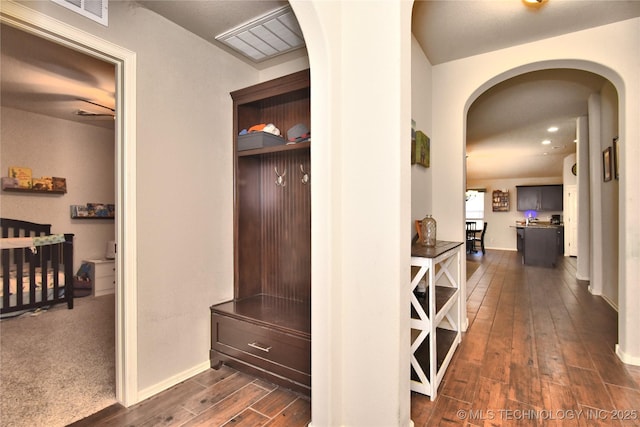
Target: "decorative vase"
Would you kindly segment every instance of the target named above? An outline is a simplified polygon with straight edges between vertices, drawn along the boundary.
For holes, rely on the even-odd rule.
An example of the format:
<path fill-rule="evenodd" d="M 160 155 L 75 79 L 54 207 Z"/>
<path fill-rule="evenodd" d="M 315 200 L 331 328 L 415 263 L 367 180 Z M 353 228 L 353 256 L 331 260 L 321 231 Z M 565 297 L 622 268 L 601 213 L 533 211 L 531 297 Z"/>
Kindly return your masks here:
<path fill-rule="evenodd" d="M 434 218 L 430 215 L 426 215 L 426 217 L 422 221 L 421 227 L 422 229 L 422 245 L 429 247 L 436 247 L 436 232 L 437 224 Z"/>

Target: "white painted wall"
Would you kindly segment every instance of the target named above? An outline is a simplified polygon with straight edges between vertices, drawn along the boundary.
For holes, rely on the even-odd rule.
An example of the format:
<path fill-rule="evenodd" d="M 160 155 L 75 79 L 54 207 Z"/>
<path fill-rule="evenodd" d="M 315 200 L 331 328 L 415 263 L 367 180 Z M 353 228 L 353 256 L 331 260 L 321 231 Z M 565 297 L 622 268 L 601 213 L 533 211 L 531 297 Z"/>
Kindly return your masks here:
<path fill-rule="evenodd" d="M 613 177 L 611 181 L 601 182 L 602 190 L 601 197 L 602 221 L 602 296 L 617 309 L 618 305 L 618 251 L 619 241 L 618 237 L 619 199 L 618 195 L 620 182 Z M 613 148 L 613 138 L 618 136 L 618 97 L 615 88 L 607 81 L 601 92 L 601 152 L 609 147 Z"/>
<path fill-rule="evenodd" d="M 577 231 L 578 219 L 577 214 L 578 202 L 577 175 L 572 174 L 572 166 L 577 163 L 577 154 L 575 153 L 566 156 L 563 160 L 563 215 L 562 219 L 564 226 L 564 256 L 578 256 L 577 243 Z"/>
<path fill-rule="evenodd" d="M 412 35 L 411 46 L 412 51 L 411 58 L 411 69 L 412 73 L 411 80 L 412 99 L 411 114 L 416 123 L 416 130 L 422 130 L 427 136 L 431 136 L 431 120 L 432 114 L 431 91 L 431 65 L 422 50 L 416 39 Z M 409 224 L 410 236 L 413 237 L 416 233 L 413 220 L 422 219 L 427 215 L 432 213 L 431 197 L 432 185 L 432 169 L 415 164 L 411 166 L 411 223 Z"/>
<path fill-rule="evenodd" d="M 577 185 L 577 176 L 572 173 L 571 170 L 572 166 L 577 163 L 577 156 L 576 152 L 566 156 L 563 160 L 563 164 L 562 181 L 564 185 Z"/>
<path fill-rule="evenodd" d="M 591 248 L 590 225 L 591 218 L 590 209 L 590 187 L 589 154 L 589 147 L 588 116 L 577 117 L 577 155 L 578 173 L 577 177 L 578 195 L 578 205 L 577 214 L 578 218 L 577 235 L 578 251 L 577 260 L 576 277 L 580 280 L 590 280 L 591 274 L 591 265 L 590 246 Z"/>
<path fill-rule="evenodd" d="M 83 259 L 97 259 L 105 256 L 107 242 L 115 237 L 114 220 L 74 220 L 70 218 L 70 205 L 92 202 L 115 203 L 114 174 L 114 130 L 26 112 L 3 106 L 0 110 L 0 170 L 2 176 L 7 176 L 9 166 L 21 166 L 30 167 L 34 178 L 45 176 L 65 177 L 67 184 L 67 193 L 62 195 L 0 192 L 0 211 L 2 217 L 51 224 L 53 233 L 74 233 L 74 272 L 78 269 Z"/>
<path fill-rule="evenodd" d="M 337 2 L 296 0 L 291 2 L 305 35 L 312 73 L 312 124 L 315 142 L 312 146 L 312 168 L 315 172 L 312 196 L 312 377 L 313 385 L 312 413 L 314 426 L 408 426 L 410 413 L 409 352 L 409 289 L 410 237 L 406 230 L 411 218 L 410 128 L 411 110 L 411 1 Z"/>
<path fill-rule="evenodd" d="M 603 215 L 607 213 L 602 209 L 602 158 L 601 127 L 602 123 L 601 116 L 601 98 L 600 94 L 593 94 L 588 98 L 589 132 L 589 173 L 590 203 L 589 208 L 591 220 L 590 225 L 590 262 L 591 270 L 589 286 L 590 292 L 596 295 L 602 295 L 603 272 L 602 271 L 603 265 L 602 261 L 603 257 L 603 226 L 604 220 Z"/>

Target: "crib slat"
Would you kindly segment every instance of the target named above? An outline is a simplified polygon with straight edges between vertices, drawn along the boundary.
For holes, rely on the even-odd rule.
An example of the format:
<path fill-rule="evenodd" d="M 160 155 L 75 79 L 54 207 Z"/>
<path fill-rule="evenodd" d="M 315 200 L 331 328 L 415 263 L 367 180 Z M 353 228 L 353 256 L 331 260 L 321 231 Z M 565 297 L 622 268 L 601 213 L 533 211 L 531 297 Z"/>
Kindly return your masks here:
<path fill-rule="evenodd" d="M 10 249 L 2 249 L 2 261 L 3 292 L 3 298 L 2 307 L 8 307 L 10 302 Z"/>
<path fill-rule="evenodd" d="M 68 308 L 73 309 L 73 234 L 65 234 L 65 242 L 56 244 L 39 246 L 36 253 L 32 253 L 31 248 L 3 249 L 1 257 L 2 273 L 2 293 L 0 313 L 18 312 L 63 302 L 67 302 Z M 49 235 L 51 226 L 47 224 L 37 224 L 23 221 L 1 218 L 1 233 L 3 238 L 10 237 L 31 237 Z M 10 291 L 15 277 L 15 288 L 13 296 Z M 60 273 L 64 273 L 64 284 L 60 279 Z M 9 271 L 15 271 L 15 276 L 11 276 Z M 39 290 L 38 282 L 42 282 Z M 37 267 L 42 270 L 37 273 Z"/>

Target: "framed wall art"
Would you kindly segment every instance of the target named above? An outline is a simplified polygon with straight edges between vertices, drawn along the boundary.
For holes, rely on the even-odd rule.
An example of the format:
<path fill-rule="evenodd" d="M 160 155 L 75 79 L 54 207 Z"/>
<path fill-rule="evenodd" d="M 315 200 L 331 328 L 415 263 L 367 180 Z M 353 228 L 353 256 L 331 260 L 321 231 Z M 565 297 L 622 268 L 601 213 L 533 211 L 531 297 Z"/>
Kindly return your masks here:
<path fill-rule="evenodd" d="M 426 168 L 430 167 L 430 140 L 428 136 L 421 131 L 416 131 L 415 146 L 415 162 L 420 165 Z M 414 158 L 412 154 L 412 159 Z"/>
<path fill-rule="evenodd" d="M 620 138 L 616 137 L 613 140 L 613 157 L 614 173 L 615 179 L 619 179 L 619 160 L 620 156 L 619 151 L 619 139 Z"/>
<path fill-rule="evenodd" d="M 416 122 L 412 118 L 411 123 L 411 165 L 415 164 L 416 162 Z"/>
<path fill-rule="evenodd" d="M 603 152 L 603 181 L 606 182 L 611 181 L 612 177 L 612 147 L 607 147 Z"/>

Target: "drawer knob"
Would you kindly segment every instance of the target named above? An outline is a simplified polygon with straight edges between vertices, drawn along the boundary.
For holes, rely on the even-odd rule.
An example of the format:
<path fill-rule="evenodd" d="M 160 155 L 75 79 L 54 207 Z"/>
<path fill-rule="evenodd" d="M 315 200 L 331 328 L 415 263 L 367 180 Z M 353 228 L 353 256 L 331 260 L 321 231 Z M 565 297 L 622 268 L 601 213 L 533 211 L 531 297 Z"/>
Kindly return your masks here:
<path fill-rule="evenodd" d="M 269 352 L 272 347 L 264 345 L 258 342 L 254 342 L 252 343 L 248 343 L 248 346 L 265 352 Z"/>

